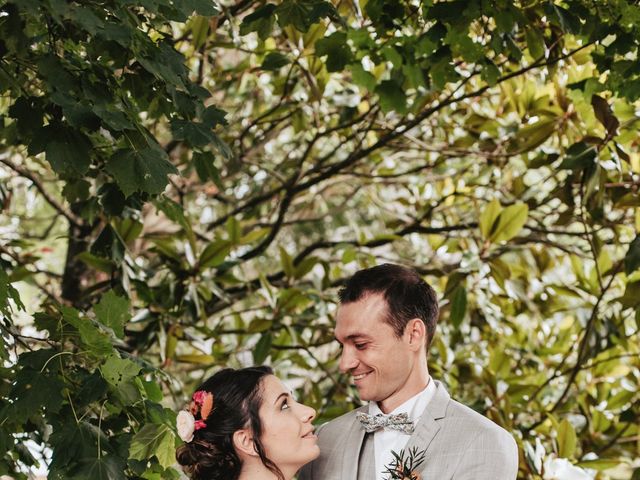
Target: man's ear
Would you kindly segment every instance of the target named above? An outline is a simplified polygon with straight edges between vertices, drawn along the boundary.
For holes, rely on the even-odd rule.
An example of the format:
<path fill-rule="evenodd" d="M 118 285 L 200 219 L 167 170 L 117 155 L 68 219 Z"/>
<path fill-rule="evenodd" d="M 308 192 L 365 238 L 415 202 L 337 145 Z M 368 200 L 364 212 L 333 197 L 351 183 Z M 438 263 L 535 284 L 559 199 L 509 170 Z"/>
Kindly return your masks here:
<path fill-rule="evenodd" d="M 233 443 L 236 450 L 240 456 L 258 456 L 257 452 L 256 452 L 251 431 L 248 429 L 241 429 L 234 432 L 233 437 Z"/>
<path fill-rule="evenodd" d="M 426 340 L 426 327 L 423 321 L 418 318 L 414 318 L 408 322 L 405 328 L 405 334 L 409 343 L 409 347 L 414 350 L 420 349 L 424 347 Z"/>

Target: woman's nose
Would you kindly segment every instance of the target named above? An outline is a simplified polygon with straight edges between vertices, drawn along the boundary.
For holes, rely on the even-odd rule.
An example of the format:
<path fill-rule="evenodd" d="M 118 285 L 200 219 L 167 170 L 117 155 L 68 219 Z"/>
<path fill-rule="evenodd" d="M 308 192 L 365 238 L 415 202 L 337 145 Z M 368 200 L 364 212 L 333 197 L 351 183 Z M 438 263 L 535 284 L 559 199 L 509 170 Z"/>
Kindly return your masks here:
<path fill-rule="evenodd" d="M 307 423 L 313 421 L 313 420 L 316 416 L 316 411 L 314 408 L 304 405 L 301 404 L 302 409 L 301 414 L 301 418 L 303 422 Z"/>

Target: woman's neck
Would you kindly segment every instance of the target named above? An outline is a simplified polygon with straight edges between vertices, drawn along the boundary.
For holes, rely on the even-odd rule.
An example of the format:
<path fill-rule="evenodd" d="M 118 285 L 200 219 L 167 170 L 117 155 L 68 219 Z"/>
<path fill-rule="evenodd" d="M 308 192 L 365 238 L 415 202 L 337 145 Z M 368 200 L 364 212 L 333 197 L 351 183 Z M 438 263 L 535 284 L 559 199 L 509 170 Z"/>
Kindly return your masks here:
<path fill-rule="evenodd" d="M 272 472 L 260 461 L 256 463 L 244 462 L 241 472 L 237 480 L 278 480 L 278 476 Z M 292 480 L 296 472 L 289 472 L 283 468 L 282 472 L 285 480 Z"/>

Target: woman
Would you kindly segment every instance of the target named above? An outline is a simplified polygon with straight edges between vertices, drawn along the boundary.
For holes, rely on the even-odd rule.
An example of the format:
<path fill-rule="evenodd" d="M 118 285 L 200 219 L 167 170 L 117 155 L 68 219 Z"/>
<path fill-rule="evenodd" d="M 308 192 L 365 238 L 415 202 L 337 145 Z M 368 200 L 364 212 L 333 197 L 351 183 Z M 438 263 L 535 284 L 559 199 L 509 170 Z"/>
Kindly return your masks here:
<path fill-rule="evenodd" d="M 311 422 L 315 417 L 315 410 L 295 401 L 279 379 L 273 375 L 271 368 L 264 366 L 237 370 L 225 369 L 218 372 L 206 381 L 198 388 L 188 409 L 178 413 L 178 433 L 185 443 L 177 449 L 176 457 L 186 473 L 194 480 L 291 480 L 299 469 L 319 455 L 319 450 Z"/>

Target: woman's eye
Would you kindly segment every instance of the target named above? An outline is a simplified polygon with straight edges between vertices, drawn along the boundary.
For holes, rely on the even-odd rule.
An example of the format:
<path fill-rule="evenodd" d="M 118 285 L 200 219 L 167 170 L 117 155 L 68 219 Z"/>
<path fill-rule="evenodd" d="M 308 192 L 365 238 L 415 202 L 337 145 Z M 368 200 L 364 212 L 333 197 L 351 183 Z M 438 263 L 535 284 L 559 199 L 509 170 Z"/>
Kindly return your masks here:
<path fill-rule="evenodd" d="M 281 408 L 281 410 L 289 409 L 290 408 L 287 401 L 285 400 L 282 405 Z"/>

